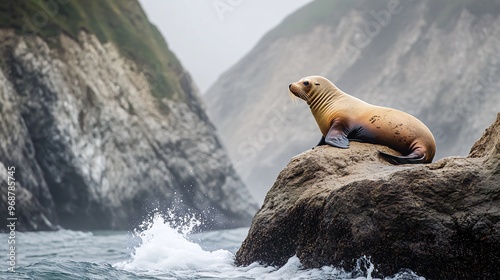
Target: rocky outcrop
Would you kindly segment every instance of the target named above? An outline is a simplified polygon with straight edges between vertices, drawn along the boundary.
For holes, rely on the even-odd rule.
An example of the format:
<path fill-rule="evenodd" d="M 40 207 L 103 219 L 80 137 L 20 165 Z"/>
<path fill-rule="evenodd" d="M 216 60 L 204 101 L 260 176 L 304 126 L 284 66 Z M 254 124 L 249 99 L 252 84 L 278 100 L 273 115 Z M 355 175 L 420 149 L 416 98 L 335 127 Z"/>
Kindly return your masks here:
<path fill-rule="evenodd" d="M 482 130 L 494 121 L 494 117 L 500 108 L 500 2 L 483 0 L 409 1 L 367 0 L 354 1 L 316 0 L 290 16 L 263 38 L 249 54 L 221 76 L 205 95 L 209 114 L 217 127 L 237 170 L 253 193 L 260 201 L 290 158 L 316 144 L 321 135 L 308 107 L 302 103 L 293 105 L 288 96 L 288 85 L 305 76 L 322 75 L 328 78 L 344 91 L 369 103 L 396 108 L 416 116 L 430 128 L 438 143 L 436 159 L 456 155 L 466 156 L 471 145 L 481 136 Z"/>
<path fill-rule="evenodd" d="M 163 43 L 153 49 L 164 54 L 166 68 L 151 69 L 126 56 L 123 46 L 117 45 L 111 41 L 105 42 L 89 32 L 81 31 L 75 36 L 62 32 L 59 36 L 45 38 L 34 34 L 21 34 L 15 29 L 0 29 L 0 160 L 1 214 L 7 216 L 7 176 L 6 169 L 15 166 L 18 230 L 37 230 L 52 229 L 59 225 L 65 228 L 82 230 L 101 229 L 128 229 L 139 223 L 153 211 L 162 212 L 169 208 L 179 215 L 190 213 L 202 220 L 205 228 L 215 228 L 247 226 L 257 208 L 246 188 L 235 172 L 205 112 L 194 84 Z M 133 41 L 125 32 L 140 34 L 151 31 L 136 1 L 110 1 L 101 5 L 88 5 L 105 16 L 104 5 L 114 5 L 110 12 L 128 9 L 135 11 L 134 20 L 124 23 L 144 24 L 140 29 L 132 30 L 120 29 L 116 37 Z M 65 1 L 59 8 L 59 13 L 64 14 L 79 6 L 78 18 L 85 16 L 86 5 L 76 1 Z M 136 50 L 135 58 L 143 56 L 154 57 L 155 53 L 137 46 L 149 43 L 143 41 L 125 46 Z M 71 27 L 77 26 L 77 18 L 60 20 L 59 14 L 51 24 L 41 31 L 53 34 L 48 29 L 61 22 Z M 98 26 L 102 34 L 110 35 L 116 26 Z M 19 9 L 13 1 L 6 4 Z M 25 5 L 35 5 L 39 2 L 26 2 Z"/>
<path fill-rule="evenodd" d="M 332 264 L 352 271 L 357 258 L 370 255 L 378 275 L 392 275 L 404 267 L 430 279 L 498 279 L 500 275 L 498 268 L 500 247 L 500 113 L 496 121 L 475 144 L 468 157 L 455 157 L 445 158 L 429 165 L 411 165 L 393 166 L 378 158 L 377 150 L 388 151 L 386 147 L 354 142 L 348 150 L 325 146 L 319 147 L 296 156 L 280 174 L 266 197 L 264 204 L 254 218 L 248 235 L 236 255 L 236 263 L 246 265 L 255 261 L 282 266 L 292 255 L 297 255 L 305 267 L 319 267 Z"/>

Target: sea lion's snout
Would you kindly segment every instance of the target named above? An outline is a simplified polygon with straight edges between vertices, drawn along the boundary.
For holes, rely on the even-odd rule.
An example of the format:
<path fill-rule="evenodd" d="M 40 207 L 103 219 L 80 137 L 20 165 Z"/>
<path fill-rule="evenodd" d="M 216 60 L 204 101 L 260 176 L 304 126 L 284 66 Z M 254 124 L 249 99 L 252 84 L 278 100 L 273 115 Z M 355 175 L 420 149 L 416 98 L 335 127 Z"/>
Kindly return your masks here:
<path fill-rule="evenodd" d="M 289 92 L 290 92 L 295 96 L 301 98 L 301 95 L 297 93 L 301 90 L 297 88 L 294 83 L 293 83 L 289 85 Z"/>
<path fill-rule="evenodd" d="M 304 81 L 304 79 L 301 80 L 295 83 L 290 84 L 289 87 L 289 91 L 295 96 L 305 101 L 308 101 L 309 99 L 308 92 L 310 88 L 310 84 L 308 81 Z"/>
<path fill-rule="evenodd" d="M 307 100 L 306 94 L 302 88 L 298 83 L 293 83 L 288 86 L 288 90 L 294 95 L 299 98 L 303 100 Z"/>

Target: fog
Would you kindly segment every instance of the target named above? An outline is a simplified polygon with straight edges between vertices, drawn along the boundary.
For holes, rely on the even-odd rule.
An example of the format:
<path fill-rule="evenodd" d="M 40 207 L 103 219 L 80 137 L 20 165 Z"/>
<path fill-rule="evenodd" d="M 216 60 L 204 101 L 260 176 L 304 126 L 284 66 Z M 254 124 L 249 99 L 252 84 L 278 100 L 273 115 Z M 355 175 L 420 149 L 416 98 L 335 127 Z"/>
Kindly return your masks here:
<path fill-rule="evenodd" d="M 162 33 L 170 48 L 180 60 L 183 65 L 191 74 L 201 93 L 205 92 L 211 84 L 215 82 L 219 75 L 225 71 L 251 50 L 263 35 L 277 25 L 289 14 L 312 0 L 275 0 L 271 1 L 259 0 L 212 0 L 208 1 L 188 0 L 167 0 L 163 1 L 139 0 L 152 23 L 156 25 Z"/>

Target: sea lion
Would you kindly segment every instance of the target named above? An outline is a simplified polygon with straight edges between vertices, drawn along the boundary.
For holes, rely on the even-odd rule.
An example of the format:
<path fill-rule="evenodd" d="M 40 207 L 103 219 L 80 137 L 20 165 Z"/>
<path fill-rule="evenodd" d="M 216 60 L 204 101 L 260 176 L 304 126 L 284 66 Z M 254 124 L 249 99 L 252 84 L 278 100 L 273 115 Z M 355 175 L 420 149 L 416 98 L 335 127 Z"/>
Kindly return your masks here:
<path fill-rule="evenodd" d="M 431 163 L 434 156 L 436 148 L 435 140 L 431 132 L 420 120 L 409 114 L 395 109 L 372 105 L 341 91 L 329 80 L 320 76 L 311 76 L 289 85 L 289 89 L 292 94 L 307 102 L 323 136 L 318 145 L 329 145 L 341 148 L 349 148 L 349 140 L 385 145 L 403 154 L 405 156 L 395 156 L 378 151 L 382 156 L 393 164 L 422 163 Z"/>

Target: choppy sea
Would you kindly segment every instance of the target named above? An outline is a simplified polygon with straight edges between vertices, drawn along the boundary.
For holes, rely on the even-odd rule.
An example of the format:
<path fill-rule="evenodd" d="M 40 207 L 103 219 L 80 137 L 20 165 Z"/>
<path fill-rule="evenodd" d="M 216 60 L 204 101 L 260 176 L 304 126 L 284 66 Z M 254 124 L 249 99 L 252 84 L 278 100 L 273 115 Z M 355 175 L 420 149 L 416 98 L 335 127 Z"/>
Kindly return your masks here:
<path fill-rule="evenodd" d="M 290 258 L 287 264 L 280 268 L 255 263 L 244 268 L 233 265 L 234 255 L 246 236 L 248 228 L 207 232 L 192 234 L 191 232 L 198 223 L 195 219 L 185 219 L 184 225 L 173 225 L 166 216 L 156 215 L 134 232 L 107 231 L 85 232 L 62 230 L 54 232 L 40 232 L 16 233 L 16 263 L 15 272 L 9 272 L 6 253 L 8 234 L 0 234 L 0 240 L 4 240 L 4 249 L 0 250 L 4 260 L 0 273 L 0 279 L 118 279 L 288 279 L 376 279 L 371 276 L 373 267 L 368 258 L 359 258 L 360 267 L 368 268 L 350 272 L 328 266 L 316 269 L 304 269 L 297 257 Z M 385 279 L 420 280 L 425 279 L 406 270 Z"/>

